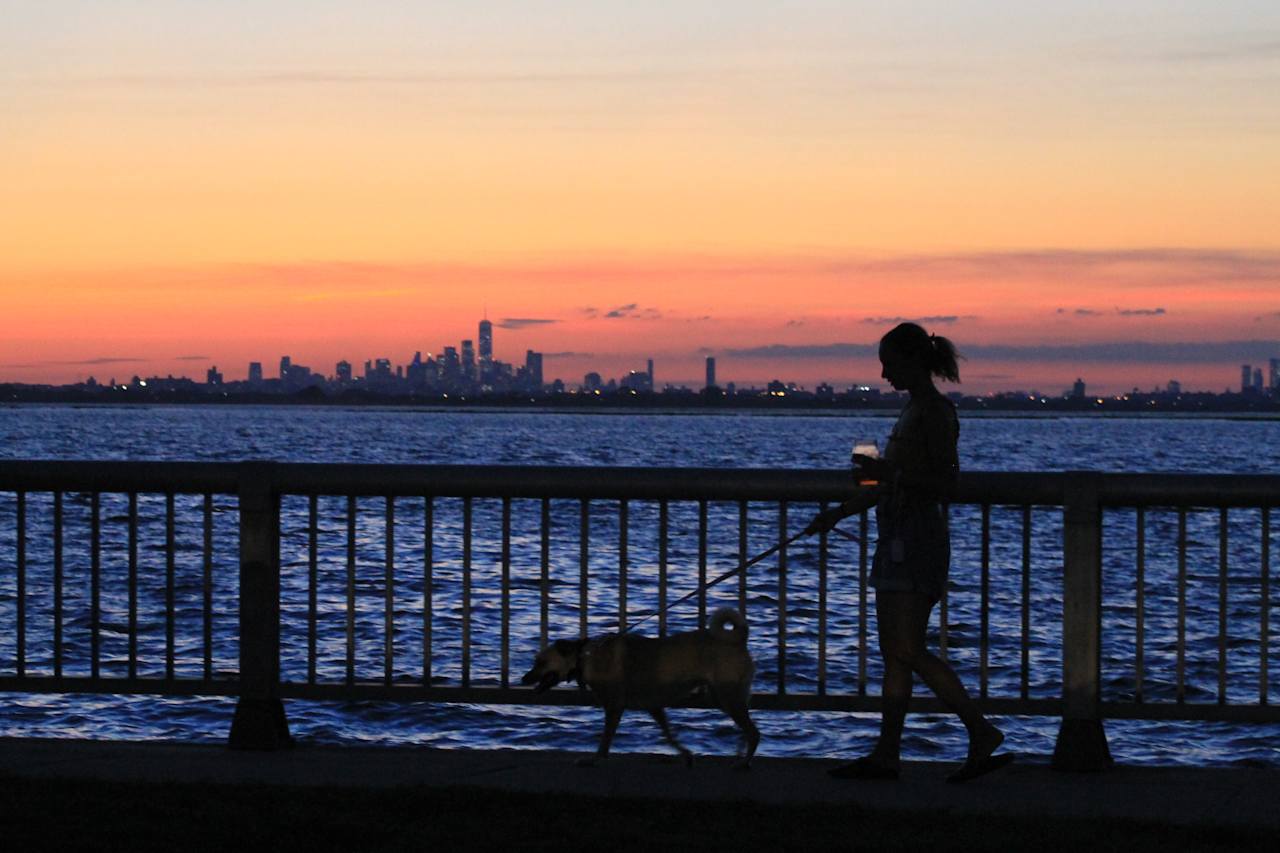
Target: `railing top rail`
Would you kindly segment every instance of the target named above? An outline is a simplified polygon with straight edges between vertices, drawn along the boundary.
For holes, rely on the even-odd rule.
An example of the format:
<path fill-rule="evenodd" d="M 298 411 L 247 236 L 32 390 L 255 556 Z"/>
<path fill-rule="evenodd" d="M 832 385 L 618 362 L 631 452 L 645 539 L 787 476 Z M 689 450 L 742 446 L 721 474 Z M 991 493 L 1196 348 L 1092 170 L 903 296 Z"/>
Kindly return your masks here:
<path fill-rule="evenodd" d="M 574 499 L 840 501 L 852 494 L 850 478 L 845 470 L 788 469 L 352 464 L 323 463 L 101 461 L 0 461 L 0 489 L 127 492 L 238 493 L 243 483 L 268 481 L 274 491 L 285 494 L 491 496 Z M 1089 477 L 1096 485 L 1099 502 L 1109 506 L 1267 506 L 1280 504 L 1280 475 L 1114 474 L 1078 472 L 962 472 L 953 499 L 953 503 L 1062 506 L 1067 487 Z"/>

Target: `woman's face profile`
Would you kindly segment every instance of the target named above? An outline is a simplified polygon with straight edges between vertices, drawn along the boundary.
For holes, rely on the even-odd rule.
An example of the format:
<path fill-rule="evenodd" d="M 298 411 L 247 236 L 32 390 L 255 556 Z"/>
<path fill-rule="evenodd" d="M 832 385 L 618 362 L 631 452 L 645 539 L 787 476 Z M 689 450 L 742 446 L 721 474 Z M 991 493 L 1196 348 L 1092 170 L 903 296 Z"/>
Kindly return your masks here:
<path fill-rule="evenodd" d="M 914 361 L 906 357 L 893 346 L 880 346 L 879 356 L 882 366 L 882 378 L 889 382 L 894 390 L 906 390 L 915 385 L 919 374 L 923 368 Z"/>

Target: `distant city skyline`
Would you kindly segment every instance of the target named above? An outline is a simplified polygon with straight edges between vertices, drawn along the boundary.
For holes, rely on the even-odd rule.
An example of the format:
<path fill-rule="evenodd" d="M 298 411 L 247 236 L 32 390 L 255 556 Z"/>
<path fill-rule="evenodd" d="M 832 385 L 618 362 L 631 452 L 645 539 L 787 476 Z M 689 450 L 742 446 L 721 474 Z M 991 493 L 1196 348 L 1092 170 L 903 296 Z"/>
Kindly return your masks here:
<path fill-rule="evenodd" d="M 591 354 L 557 352 L 553 356 L 573 355 L 585 370 L 577 375 L 545 370 L 546 353 L 526 348 L 522 364 L 501 360 L 501 347 L 495 347 L 494 323 L 486 316 L 476 323 L 477 336 L 439 345 L 438 351 L 418 349 L 408 358 L 385 355 L 358 360 L 341 358 L 330 367 L 305 365 L 290 354 L 279 355 L 278 373 L 266 371 L 263 359 L 247 362 L 243 374 L 199 355 L 181 358 L 183 364 L 203 359 L 210 362 L 204 374 L 210 385 L 243 381 L 253 385 L 278 380 L 293 391 L 319 381 L 345 387 L 360 384 L 389 391 L 393 380 L 421 390 L 435 388 L 473 393 L 481 391 L 538 390 L 557 382 L 564 388 L 629 388 L 655 392 L 667 386 L 693 389 L 724 385 L 758 389 L 777 383 L 810 390 L 826 385 L 842 390 L 853 387 L 888 388 L 879 377 L 841 380 L 823 377 L 815 381 L 781 373 L 766 378 L 731 378 L 718 370 L 722 357 L 699 350 L 703 373 L 697 380 L 674 376 L 655 381 L 655 358 L 643 358 L 643 367 L 634 359 L 614 375 L 590 361 Z M 1235 390 L 1228 381 L 1221 387 L 1196 387 L 1172 374 L 1181 362 L 1169 361 L 1163 365 L 1170 378 L 1145 386 L 1136 382 L 1115 387 L 1079 376 L 1056 387 L 1013 381 L 983 390 L 943 384 L 943 388 L 968 394 L 1029 393 L 1034 395 L 1083 397 L 1087 386 L 1090 394 L 1161 393 L 1236 391 L 1274 394 L 1280 390 L 1280 357 L 1272 356 L 1256 364 L 1239 364 Z M 811 347 L 865 362 L 877 349 L 875 344 L 836 344 Z M 1187 344 L 1136 344 L 1146 357 L 1185 358 Z M 1249 351 L 1280 351 L 1280 343 L 1249 341 L 1217 346 L 1213 351 L 1219 358 L 1236 347 Z M 779 357 L 777 346 L 764 348 L 764 352 L 727 348 L 729 355 Z M 103 385 L 119 377 L 89 373 L 63 385 L 89 380 Z M 141 359 L 102 359 L 97 368 L 125 367 Z M 128 377 L 148 375 L 193 378 L 187 374 L 129 370 Z M 1118 345 L 1100 345 L 1090 354 L 1094 359 L 1112 354 Z M 1060 357 L 1073 353 L 1072 347 L 1040 348 Z M 1007 348 L 987 347 L 978 351 L 1008 358 Z M 1076 365 L 1086 368 L 1098 362 L 1083 361 Z M 787 366 L 787 354 L 782 354 L 781 364 Z"/>

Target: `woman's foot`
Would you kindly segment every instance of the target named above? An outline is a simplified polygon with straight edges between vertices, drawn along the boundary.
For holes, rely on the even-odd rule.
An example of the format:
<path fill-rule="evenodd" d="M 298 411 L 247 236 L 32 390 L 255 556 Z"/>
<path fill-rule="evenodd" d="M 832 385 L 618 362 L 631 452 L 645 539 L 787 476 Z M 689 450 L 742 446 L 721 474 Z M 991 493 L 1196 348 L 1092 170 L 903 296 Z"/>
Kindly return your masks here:
<path fill-rule="evenodd" d="M 995 750 L 1003 743 L 1004 734 L 988 723 L 979 735 L 971 738 L 967 757 L 963 765 L 946 780 L 951 783 L 962 783 L 986 774 L 1009 764 L 1014 758 L 1014 753 L 995 754 Z"/>
<path fill-rule="evenodd" d="M 895 780 L 899 778 L 899 771 L 897 767 L 884 764 L 868 756 L 864 756 L 853 761 L 827 770 L 828 775 L 838 779 L 887 780 Z"/>

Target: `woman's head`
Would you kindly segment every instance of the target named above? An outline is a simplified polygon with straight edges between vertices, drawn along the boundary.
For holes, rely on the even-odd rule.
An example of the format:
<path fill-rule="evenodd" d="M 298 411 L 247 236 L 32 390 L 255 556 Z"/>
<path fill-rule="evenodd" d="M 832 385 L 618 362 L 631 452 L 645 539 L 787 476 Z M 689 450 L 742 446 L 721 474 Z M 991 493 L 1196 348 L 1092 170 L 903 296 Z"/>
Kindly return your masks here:
<path fill-rule="evenodd" d="M 948 381 L 959 383 L 958 354 L 953 344 L 944 337 L 929 334 L 920 325 L 904 321 L 883 336 L 880 342 L 879 353 L 883 368 L 882 375 L 897 388 L 910 388 L 916 379 L 929 379 L 935 376 Z"/>

